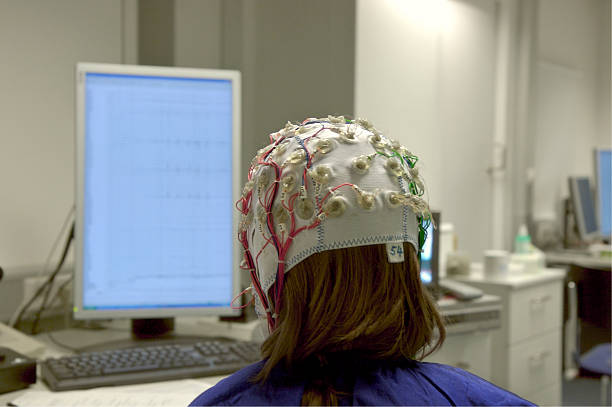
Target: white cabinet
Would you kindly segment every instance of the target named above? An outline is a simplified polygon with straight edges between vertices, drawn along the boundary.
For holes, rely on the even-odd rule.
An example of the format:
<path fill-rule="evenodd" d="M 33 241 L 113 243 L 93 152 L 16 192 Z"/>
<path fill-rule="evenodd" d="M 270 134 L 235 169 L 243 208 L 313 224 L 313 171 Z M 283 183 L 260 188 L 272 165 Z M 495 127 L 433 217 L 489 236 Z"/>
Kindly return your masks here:
<path fill-rule="evenodd" d="M 453 277 L 458 280 L 482 289 L 486 293 L 495 295 L 501 298 L 503 308 L 500 329 L 492 333 L 492 350 L 491 381 L 503 388 L 507 389 L 530 401 L 545 405 L 561 405 L 562 348 L 561 350 L 563 303 L 563 285 L 565 272 L 558 269 L 544 269 L 537 273 L 493 278 L 483 276 L 481 265 L 474 265 L 471 276 Z"/>
<path fill-rule="evenodd" d="M 491 380 L 491 373 L 492 331 L 474 331 L 474 332 L 459 334 L 452 334 L 448 335 L 442 347 L 433 354 L 427 357 L 426 362 L 441 363 L 461 368 L 470 372 L 486 380 Z"/>
<path fill-rule="evenodd" d="M 502 305 L 499 297 L 489 295 L 485 295 L 480 298 L 472 301 L 460 301 L 449 298 L 443 298 L 438 301 L 438 308 L 446 322 L 446 328 L 447 336 L 441 348 L 427 357 L 424 361 L 451 365 L 464 369 L 487 380 L 491 380 L 492 372 L 491 357 L 492 353 L 493 333 L 499 329 L 501 323 Z"/>

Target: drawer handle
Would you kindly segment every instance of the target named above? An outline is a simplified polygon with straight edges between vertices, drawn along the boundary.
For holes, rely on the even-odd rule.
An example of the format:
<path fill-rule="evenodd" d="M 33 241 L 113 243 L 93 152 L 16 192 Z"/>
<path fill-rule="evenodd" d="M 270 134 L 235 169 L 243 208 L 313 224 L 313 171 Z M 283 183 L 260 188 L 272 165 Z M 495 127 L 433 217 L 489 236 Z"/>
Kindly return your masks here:
<path fill-rule="evenodd" d="M 542 365 L 547 357 L 551 355 L 549 351 L 543 351 L 537 354 L 529 356 L 529 363 L 531 367 L 536 367 Z"/>
<path fill-rule="evenodd" d="M 533 298 L 530 301 L 530 306 L 532 310 L 535 310 L 542 309 L 546 302 L 550 300 L 552 296 L 548 295 L 544 295 L 544 296 Z"/>

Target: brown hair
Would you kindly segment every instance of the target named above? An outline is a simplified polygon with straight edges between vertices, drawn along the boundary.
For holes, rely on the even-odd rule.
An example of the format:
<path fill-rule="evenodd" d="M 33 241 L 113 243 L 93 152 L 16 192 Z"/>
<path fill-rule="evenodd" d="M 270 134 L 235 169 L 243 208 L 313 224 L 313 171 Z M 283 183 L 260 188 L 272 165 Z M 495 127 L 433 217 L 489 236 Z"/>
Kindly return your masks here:
<path fill-rule="evenodd" d="M 282 363 L 289 372 L 302 363 L 315 360 L 321 367 L 336 355 L 347 353 L 359 359 L 372 360 L 398 361 L 423 358 L 440 347 L 445 337 L 445 329 L 433 301 L 420 281 L 418 258 L 412 244 L 404 243 L 404 251 L 408 260 L 402 263 L 388 263 L 385 244 L 331 250 L 312 255 L 297 265 L 286 275 L 277 327 L 262 346 L 262 354 L 267 360 L 254 381 L 264 382 L 269 379 L 273 368 Z M 348 395 L 335 389 L 325 375 L 326 369 L 319 368 L 320 375 L 309 380 L 302 398 L 302 405 L 337 405 L 339 396 Z M 438 330 L 437 339 L 435 333 L 436 326 Z"/>

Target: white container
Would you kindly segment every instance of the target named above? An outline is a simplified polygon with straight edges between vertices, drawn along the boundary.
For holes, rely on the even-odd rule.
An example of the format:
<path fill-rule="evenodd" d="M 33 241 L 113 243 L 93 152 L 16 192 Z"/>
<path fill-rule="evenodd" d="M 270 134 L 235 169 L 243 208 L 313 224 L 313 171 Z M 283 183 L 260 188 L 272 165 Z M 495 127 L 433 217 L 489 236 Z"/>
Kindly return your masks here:
<path fill-rule="evenodd" d="M 498 277 L 504 276 L 508 275 L 510 257 L 508 252 L 504 250 L 487 250 L 484 252 L 483 271 L 485 276 Z"/>
<path fill-rule="evenodd" d="M 449 223 L 442 223 L 440 226 L 440 230 L 439 261 L 439 277 L 444 279 L 447 275 L 447 261 L 448 255 L 456 250 L 454 228 L 453 224 Z"/>

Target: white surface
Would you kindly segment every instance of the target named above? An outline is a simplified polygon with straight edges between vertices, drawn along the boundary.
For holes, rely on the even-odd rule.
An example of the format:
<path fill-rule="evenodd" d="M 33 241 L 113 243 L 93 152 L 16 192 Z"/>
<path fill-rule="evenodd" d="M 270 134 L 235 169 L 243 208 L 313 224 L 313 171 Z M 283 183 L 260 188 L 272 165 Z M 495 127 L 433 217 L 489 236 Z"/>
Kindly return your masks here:
<path fill-rule="evenodd" d="M 543 269 L 536 273 L 512 275 L 502 278 L 487 278 L 482 275 L 482 266 L 477 264 L 473 266 L 471 276 L 456 277 L 457 280 L 474 285 L 486 292 L 501 297 L 505 312 L 502 315 L 501 328 L 493 333 L 493 344 L 492 381 L 496 384 L 518 394 L 526 399 L 548 405 L 559 405 L 561 398 L 561 318 L 563 307 L 562 289 L 565 271 L 557 269 Z"/>
<path fill-rule="evenodd" d="M 61 406 L 66 407 L 98 407 L 102 406 L 125 407 L 144 407 L 183 406 L 187 405 L 212 385 L 193 380 L 180 380 L 137 385 L 85 390 L 54 392 L 39 390 L 25 392 L 11 402 L 19 407 Z"/>
<path fill-rule="evenodd" d="M 33 0 L 27 1 L 2 1 L 0 8 L 0 49 L 2 53 L 0 69 L 0 169 L 0 260 L 2 268 L 43 263 L 66 214 L 73 203 L 74 180 L 73 176 L 74 162 L 74 65 L 78 60 L 121 63 L 123 45 L 122 32 L 122 0 L 99 1 L 93 0 Z"/>
<path fill-rule="evenodd" d="M 45 350 L 45 345 L 33 338 L 0 322 L 0 346 L 9 348 L 14 351 L 34 359 L 41 357 Z"/>
<path fill-rule="evenodd" d="M 555 384 L 561 382 L 561 337 L 558 330 L 553 330 L 544 335 L 536 337 L 532 340 L 510 347 L 509 351 L 508 362 L 509 377 L 508 386 L 513 392 L 525 396 L 536 393 L 542 388 L 546 386 Z"/>
<path fill-rule="evenodd" d="M 558 280 L 564 278 L 565 274 L 565 270 L 552 268 L 542 269 L 535 273 L 524 273 L 510 274 L 503 276 L 484 276 L 482 263 L 473 263 L 471 267 L 471 274 L 464 276 L 465 275 L 451 276 L 454 279 L 468 283 L 470 282 L 477 283 L 489 283 L 494 284 L 512 289 L 516 289 L 550 281 Z"/>
<path fill-rule="evenodd" d="M 511 312 L 509 316 L 510 343 L 516 343 L 524 339 L 548 332 L 552 330 L 560 330 L 562 325 L 562 315 L 563 293 L 560 284 L 541 284 L 533 286 L 527 287 L 513 294 L 509 300 Z"/>
<path fill-rule="evenodd" d="M 452 365 L 466 370 L 487 380 L 491 380 L 491 368 L 492 336 L 489 331 L 479 331 L 469 333 L 454 335 L 448 335 L 442 347 L 433 354 L 425 359 L 425 361 Z"/>
<path fill-rule="evenodd" d="M 612 258 L 598 257 L 585 254 L 580 254 L 568 252 L 545 252 L 545 258 L 547 263 L 571 265 L 572 264 L 584 267 L 602 268 L 600 267 L 608 268 L 612 268 Z"/>
<path fill-rule="evenodd" d="M 606 0 L 543 0 L 538 2 L 537 46 L 534 66 L 535 94 L 532 105 L 534 113 L 531 133 L 535 159 L 534 215 L 542 219 L 551 215 L 560 220 L 559 200 L 567 195 L 567 175 L 589 175 L 593 173 L 592 148 L 596 146 L 610 146 L 610 2 Z M 563 159 L 549 159 L 553 157 L 563 157 Z"/>
<path fill-rule="evenodd" d="M 500 277 L 504 276 L 508 274 L 509 256 L 508 251 L 502 250 L 486 250 L 484 253 L 484 266 L 483 271 L 485 275 L 492 277 Z"/>
<path fill-rule="evenodd" d="M 562 402 L 561 397 L 562 391 L 561 387 L 562 385 L 561 381 L 554 384 L 542 388 L 537 391 L 529 396 L 528 400 L 540 406 L 561 406 Z"/>
<path fill-rule="evenodd" d="M 222 19 L 221 0 L 175 0 L 174 5 L 174 65 L 182 67 L 215 68 L 222 68 Z"/>
<path fill-rule="evenodd" d="M 493 227 L 488 221 L 491 210 L 491 196 L 490 181 L 487 173 L 493 148 L 493 119 L 495 64 L 495 2 L 477 0 L 455 1 L 379 0 L 359 0 L 357 5 L 355 95 L 355 115 L 367 117 L 386 134 L 397 139 L 419 156 L 432 207 L 442 211 L 442 222 L 453 222 L 459 241 L 459 249 L 468 251 L 473 259 L 489 246 Z"/>

